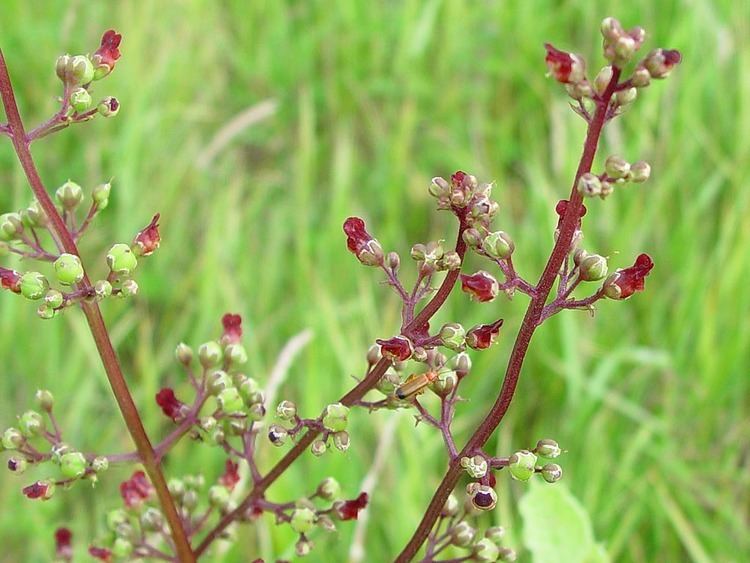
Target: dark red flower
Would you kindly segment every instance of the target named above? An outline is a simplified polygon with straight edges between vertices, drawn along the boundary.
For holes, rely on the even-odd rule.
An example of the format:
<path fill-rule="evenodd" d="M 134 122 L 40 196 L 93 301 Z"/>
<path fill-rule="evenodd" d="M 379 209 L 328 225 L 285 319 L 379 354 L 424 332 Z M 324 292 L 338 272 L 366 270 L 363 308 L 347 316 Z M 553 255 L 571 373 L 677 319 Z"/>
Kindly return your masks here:
<path fill-rule="evenodd" d="M 112 555 L 111 551 L 105 548 L 96 547 L 94 546 L 90 546 L 88 551 L 90 555 L 96 559 L 107 562 L 110 562 L 112 559 Z"/>
<path fill-rule="evenodd" d="M 469 330 L 466 335 L 466 344 L 470 347 L 474 349 L 480 350 L 488 348 L 495 342 L 504 319 L 500 319 L 494 323 L 478 325 Z"/>
<path fill-rule="evenodd" d="M 20 283 L 21 275 L 17 272 L 13 270 L 1 267 L 0 268 L 0 283 L 4 289 L 7 289 L 15 293 L 20 293 Z"/>
<path fill-rule="evenodd" d="M 464 172 L 459 170 L 455 172 L 455 173 L 451 175 L 451 180 L 454 186 L 458 187 L 459 185 L 460 187 L 466 178 L 467 178 L 467 174 Z"/>
<path fill-rule="evenodd" d="M 157 403 L 161 408 L 164 414 L 176 422 L 184 417 L 185 414 L 188 409 L 187 405 L 176 398 L 174 391 L 170 388 L 163 388 L 156 394 L 155 399 Z"/>
<path fill-rule="evenodd" d="M 54 492 L 54 484 L 48 481 L 38 481 L 22 489 L 23 494 L 30 499 L 34 499 L 49 500 Z"/>
<path fill-rule="evenodd" d="M 386 340 L 377 338 L 376 343 L 380 345 L 382 355 L 392 361 L 405 361 L 410 357 L 413 351 L 411 343 L 408 339 L 401 336 L 396 336 Z"/>
<path fill-rule="evenodd" d="M 347 237 L 347 248 L 365 265 L 376 265 L 382 263 L 383 257 L 383 252 L 379 242 L 375 239 L 367 232 L 364 220 L 358 217 L 350 217 L 344 222 L 343 229 Z"/>
<path fill-rule="evenodd" d="M 652 259 L 646 254 L 640 254 L 637 258 L 633 266 L 625 269 L 621 269 L 616 272 L 605 281 L 604 288 L 605 295 L 613 299 L 626 299 L 636 292 L 643 291 L 645 286 L 645 278 L 650 272 L 654 265 Z"/>
<path fill-rule="evenodd" d="M 57 529 L 55 532 L 56 556 L 61 559 L 69 561 L 72 557 L 73 553 L 72 548 L 72 532 L 67 528 L 63 527 Z"/>
<path fill-rule="evenodd" d="M 341 520 L 356 520 L 358 516 L 359 511 L 364 509 L 367 505 L 368 501 L 368 495 L 366 492 L 362 492 L 356 499 L 345 501 L 337 506 L 336 510 Z"/>
<path fill-rule="evenodd" d="M 96 68 L 97 74 L 101 72 L 98 78 L 105 76 L 114 69 L 115 63 L 121 56 L 119 48 L 122 36 L 111 29 L 104 33 L 102 37 L 100 46 L 91 58 Z"/>
<path fill-rule="evenodd" d="M 219 483 L 232 491 L 240 479 L 239 473 L 238 471 L 239 467 L 238 463 L 234 462 L 230 459 L 227 459 L 226 461 L 224 474 L 219 478 Z"/>
<path fill-rule="evenodd" d="M 134 245 L 139 250 L 139 254 L 146 256 L 151 255 L 160 245 L 160 235 L 158 221 L 161 215 L 157 213 L 149 224 L 137 234 L 134 240 Z"/>
<path fill-rule="evenodd" d="M 559 217 L 557 225 L 557 229 L 560 229 L 569 201 L 567 200 L 560 200 L 557 204 L 555 210 Z M 585 205 L 581 205 L 581 208 L 579 213 L 579 217 L 576 228 L 578 230 L 580 230 L 582 222 L 582 217 L 586 215 L 587 211 Z"/>
<path fill-rule="evenodd" d="M 479 271 L 474 274 L 470 275 L 461 274 L 462 290 L 470 295 L 474 299 L 480 302 L 485 302 L 492 301 L 498 293 L 499 287 L 497 280 L 490 274 L 484 271 Z"/>
<path fill-rule="evenodd" d="M 232 343 L 239 343 L 243 333 L 241 324 L 243 320 L 239 314 L 226 313 L 222 318 L 222 323 L 224 330 L 223 339 L 227 344 Z"/>
<path fill-rule="evenodd" d="M 545 47 L 547 54 L 545 59 L 551 75 L 559 82 L 564 83 L 576 83 L 581 81 L 584 77 L 584 67 L 582 59 L 576 55 L 563 51 L 557 49 L 550 44 L 546 42 Z"/>
<path fill-rule="evenodd" d="M 150 497 L 154 490 L 143 471 L 135 471 L 129 480 L 123 481 L 120 485 L 120 493 L 127 508 L 137 506 Z"/>

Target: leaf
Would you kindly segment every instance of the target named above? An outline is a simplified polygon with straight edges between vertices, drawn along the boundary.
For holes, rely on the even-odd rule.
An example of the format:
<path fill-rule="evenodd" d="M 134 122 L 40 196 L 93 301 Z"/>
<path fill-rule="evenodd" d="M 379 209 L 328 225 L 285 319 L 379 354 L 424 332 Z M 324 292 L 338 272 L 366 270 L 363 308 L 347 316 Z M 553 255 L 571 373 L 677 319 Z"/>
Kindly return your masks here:
<path fill-rule="evenodd" d="M 563 485 L 548 485 L 531 482 L 529 491 L 523 496 L 519 504 L 519 508 L 523 521 L 523 540 L 526 547 L 531 552 L 534 563 L 607 563 L 609 559 L 603 545 L 595 543 L 590 516 L 578 501 Z"/>

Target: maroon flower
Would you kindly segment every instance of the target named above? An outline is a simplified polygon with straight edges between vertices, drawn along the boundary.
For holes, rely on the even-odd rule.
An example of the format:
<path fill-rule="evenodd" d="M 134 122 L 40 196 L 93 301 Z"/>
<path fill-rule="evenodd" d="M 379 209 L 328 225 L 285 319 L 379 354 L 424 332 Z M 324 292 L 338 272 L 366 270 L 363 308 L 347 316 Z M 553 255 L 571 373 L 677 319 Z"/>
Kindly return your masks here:
<path fill-rule="evenodd" d="M 147 479 L 144 471 L 135 471 L 129 480 L 120 483 L 120 493 L 127 508 L 137 506 L 150 497 L 154 490 L 152 486 Z"/>
<path fill-rule="evenodd" d="M 470 275 L 461 274 L 462 290 L 470 295 L 474 299 L 480 302 L 485 302 L 492 301 L 498 293 L 499 287 L 497 280 L 492 275 L 485 271 L 479 271 L 474 274 Z"/>
<path fill-rule="evenodd" d="M 242 320 L 239 314 L 226 313 L 222 318 L 222 323 L 224 331 L 222 340 L 228 344 L 233 343 L 239 343 L 243 333 L 241 324 Z"/>
<path fill-rule="evenodd" d="M 459 170 L 455 172 L 455 173 L 451 175 L 451 181 L 455 187 L 460 187 L 468 176 L 465 172 Z"/>
<path fill-rule="evenodd" d="M 473 349 L 480 350 L 488 348 L 495 342 L 504 319 L 500 319 L 494 323 L 478 325 L 469 330 L 466 335 L 466 344 Z"/>
<path fill-rule="evenodd" d="M 380 345 L 382 355 L 392 361 L 404 361 L 411 357 L 413 351 L 411 343 L 408 339 L 401 336 L 396 336 L 386 340 L 378 339 L 375 342 Z"/>
<path fill-rule="evenodd" d="M 151 255 L 160 245 L 160 237 L 158 221 L 161 215 L 157 213 L 148 225 L 138 233 L 134 240 L 134 246 L 139 250 L 139 254 L 145 256 Z"/>
<path fill-rule="evenodd" d="M 240 478 L 238 470 L 239 466 L 238 463 L 234 462 L 230 459 L 227 459 L 226 461 L 224 474 L 219 479 L 219 483 L 231 491 L 236 485 L 239 482 Z"/>
<path fill-rule="evenodd" d="M 545 59 L 551 75 L 559 82 L 564 83 L 579 83 L 584 77 L 584 67 L 583 60 L 576 55 L 563 51 L 557 49 L 550 44 L 546 42 L 545 47 L 547 54 Z"/>
<path fill-rule="evenodd" d="M 356 520 L 358 516 L 359 511 L 364 509 L 367 505 L 368 501 L 368 495 L 366 492 L 362 492 L 356 499 L 348 500 L 337 505 L 336 510 L 341 520 Z"/>
<path fill-rule="evenodd" d="M 679 51 L 675 50 L 656 49 L 650 52 L 644 60 L 642 64 L 648 70 L 651 77 L 659 79 L 666 78 L 675 66 L 681 62 L 681 55 Z"/>
<path fill-rule="evenodd" d="M 114 69 L 115 63 L 121 56 L 119 48 L 122 36 L 111 29 L 104 33 L 102 37 L 100 46 L 94 54 L 92 60 L 96 68 L 97 73 L 101 72 L 99 78 L 107 75 Z"/>
<path fill-rule="evenodd" d="M 72 532 L 67 528 L 62 527 L 57 529 L 55 533 L 56 553 L 56 557 L 67 561 L 71 560 L 73 554 L 72 547 Z"/>
<path fill-rule="evenodd" d="M 30 499 L 34 499 L 49 500 L 54 492 L 54 484 L 49 481 L 38 481 L 22 489 L 23 494 Z"/>
<path fill-rule="evenodd" d="M 350 251 L 355 254 L 362 264 L 372 266 L 381 264 L 383 260 L 383 252 L 379 242 L 375 239 L 367 232 L 364 220 L 358 217 L 350 217 L 344 222 L 343 229 L 347 237 L 347 246 Z"/>
<path fill-rule="evenodd" d="M 637 292 L 644 290 L 645 282 L 646 277 L 654 266 L 652 259 L 646 254 L 640 254 L 637 258 L 633 266 L 625 269 L 619 269 L 606 280 L 604 284 L 604 292 L 607 297 L 614 299 L 625 299 Z"/>
<path fill-rule="evenodd" d="M 90 555 L 96 559 L 107 562 L 110 562 L 112 559 L 112 555 L 111 551 L 105 548 L 96 547 L 94 546 L 90 546 L 88 551 Z"/>
<path fill-rule="evenodd" d="M 20 293 L 20 283 L 21 275 L 17 272 L 13 270 L 1 267 L 0 268 L 0 283 L 3 289 L 7 289 L 15 293 Z"/>
<path fill-rule="evenodd" d="M 560 200 L 557 204 L 555 210 L 559 217 L 557 225 L 557 229 L 561 228 L 562 223 L 569 201 L 567 200 Z M 581 209 L 579 213 L 579 218 L 577 223 L 576 230 L 580 230 L 582 222 L 581 220 L 583 216 L 585 216 L 587 212 L 585 205 L 581 205 Z"/>
<path fill-rule="evenodd" d="M 157 403 L 161 408 L 164 414 L 175 422 L 183 418 L 188 408 L 186 404 L 176 398 L 174 391 L 170 388 L 163 388 L 156 394 L 155 399 Z"/>

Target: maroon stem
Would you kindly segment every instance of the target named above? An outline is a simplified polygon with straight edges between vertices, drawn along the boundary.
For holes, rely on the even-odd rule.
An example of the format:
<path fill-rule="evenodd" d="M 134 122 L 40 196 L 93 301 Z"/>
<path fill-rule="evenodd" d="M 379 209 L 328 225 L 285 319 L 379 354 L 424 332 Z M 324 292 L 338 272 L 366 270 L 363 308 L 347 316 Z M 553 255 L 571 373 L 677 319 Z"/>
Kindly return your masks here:
<path fill-rule="evenodd" d="M 576 188 L 579 178 L 585 173 L 590 172 L 607 114 L 610 99 L 616 88 L 621 70 L 613 66 L 613 76 L 601 98 L 596 101 L 596 110 L 589 124 L 582 154 L 572 187 L 568 204 L 559 229 L 558 238 L 538 283 L 522 323 L 509 359 L 500 393 L 491 409 L 458 456 L 451 462 L 447 472 L 435 493 L 421 521 L 410 540 L 396 559 L 396 563 L 407 563 L 411 561 L 429 534 L 447 499 L 461 475 L 460 458 L 474 453 L 484 445 L 504 417 L 512 401 L 525 357 L 532 337 L 540 321 L 546 301 L 564 260 L 568 256 L 578 223 L 583 202 Z"/>
<path fill-rule="evenodd" d="M 84 300 L 81 304 L 115 398 L 140 457 L 141 461 L 153 484 L 170 527 L 180 561 L 187 562 L 196 561 L 170 494 L 156 455 L 144 428 L 139 413 L 130 393 L 110 339 L 98 305 Z M 75 241 L 46 191 L 36 168 L 30 150 L 30 139 L 25 130 L 19 113 L 5 59 L 0 50 L 0 91 L 14 147 L 34 194 L 49 220 L 49 229 L 59 249 L 67 253 L 79 256 Z M 85 273 L 79 287 L 86 289 L 92 288 L 89 280 Z"/>

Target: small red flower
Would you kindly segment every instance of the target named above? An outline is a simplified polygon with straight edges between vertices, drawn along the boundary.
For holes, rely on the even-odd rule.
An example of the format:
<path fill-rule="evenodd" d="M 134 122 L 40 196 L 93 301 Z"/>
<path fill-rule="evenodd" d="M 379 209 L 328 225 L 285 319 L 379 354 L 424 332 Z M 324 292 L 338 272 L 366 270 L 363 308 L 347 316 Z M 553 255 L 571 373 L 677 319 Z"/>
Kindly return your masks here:
<path fill-rule="evenodd" d="M 367 507 L 368 499 L 368 495 L 366 492 L 362 492 L 356 499 L 344 501 L 344 502 L 337 506 L 337 512 L 341 520 L 356 520 L 358 516 L 359 511 Z"/>
<path fill-rule="evenodd" d="M 546 42 L 545 47 L 547 54 L 545 59 L 551 75 L 559 82 L 564 83 L 576 83 L 581 81 L 584 77 L 584 67 L 582 59 L 576 55 L 563 51 L 557 49 L 550 44 Z"/>
<path fill-rule="evenodd" d="M 71 560 L 73 554 L 72 547 L 72 532 L 67 528 L 62 527 L 57 529 L 55 533 L 56 553 L 56 557 L 67 561 Z"/>
<path fill-rule="evenodd" d="M 557 225 L 557 229 L 561 228 L 562 223 L 569 201 L 567 200 L 560 200 L 557 204 L 555 210 L 559 217 Z M 582 223 L 582 217 L 586 216 L 587 210 L 586 206 L 581 204 L 581 209 L 579 213 L 579 217 L 576 228 L 578 230 L 580 230 Z"/>
<path fill-rule="evenodd" d="M 479 271 L 474 274 L 470 275 L 461 274 L 462 290 L 467 293 L 475 300 L 481 302 L 487 302 L 491 301 L 497 296 L 499 289 L 499 285 L 497 281 L 492 275 L 485 271 Z"/>
<path fill-rule="evenodd" d="M 227 343 L 239 343 L 243 333 L 241 324 L 243 320 L 239 314 L 226 313 L 222 318 L 222 324 L 224 329 L 223 340 Z"/>
<path fill-rule="evenodd" d="M 176 422 L 184 417 L 185 413 L 188 408 L 186 404 L 176 398 L 174 391 L 170 388 L 163 388 L 156 394 L 155 398 L 156 402 L 166 416 Z"/>
<path fill-rule="evenodd" d="M 377 338 L 376 343 L 380 345 L 382 355 L 392 361 L 404 361 L 411 357 L 413 350 L 411 343 L 408 339 L 401 336 L 396 336 L 386 340 Z"/>
<path fill-rule="evenodd" d="M 503 323 L 503 319 L 500 319 L 494 323 L 478 325 L 468 331 L 466 337 L 466 342 L 468 346 L 474 349 L 480 350 L 488 348 L 495 342 Z"/>
<path fill-rule="evenodd" d="M 137 234 L 134 240 L 134 245 L 139 250 L 139 254 L 146 256 L 151 255 L 155 250 L 159 248 L 161 239 L 159 229 L 158 221 L 161 215 L 157 213 L 149 224 Z"/>
<path fill-rule="evenodd" d="M 154 490 L 152 486 L 147 479 L 144 471 L 135 471 L 129 480 L 120 483 L 120 493 L 127 508 L 139 505 L 150 497 Z"/>
<path fill-rule="evenodd" d="M 15 293 L 20 293 L 20 283 L 21 275 L 17 272 L 13 270 L 1 267 L 0 268 L 0 283 L 4 289 L 7 289 Z"/>
<path fill-rule="evenodd" d="M 343 229 L 347 237 L 347 248 L 365 265 L 376 265 L 383 262 L 383 254 L 379 242 L 375 239 L 367 232 L 364 220 L 358 217 L 350 217 L 344 222 Z"/>
<path fill-rule="evenodd" d="M 605 295 L 613 299 L 626 299 L 636 292 L 643 291 L 645 286 L 645 278 L 650 272 L 654 265 L 652 259 L 646 254 L 640 254 L 637 258 L 633 266 L 625 269 L 620 269 L 607 279 L 604 285 Z"/>
<path fill-rule="evenodd" d="M 239 467 L 238 463 L 234 462 L 230 459 L 227 459 L 226 461 L 224 474 L 219 478 L 219 483 L 232 491 L 240 479 L 239 473 L 238 471 Z"/>
<path fill-rule="evenodd" d="M 112 561 L 112 554 L 110 550 L 103 548 L 91 546 L 88 551 L 89 554 L 96 559 L 103 561 L 108 562 Z"/>
<path fill-rule="evenodd" d="M 121 34 L 116 33 L 115 30 L 110 29 L 103 34 L 100 46 L 91 58 L 98 71 L 100 67 L 105 67 L 103 73 L 100 77 L 105 76 L 114 69 L 115 63 L 121 56 L 119 48 L 122 38 Z"/>
<path fill-rule="evenodd" d="M 455 172 L 455 173 L 451 175 L 451 180 L 454 186 L 458 187 L 461 186 L 464 181 L 467 177 L 468 175 L 464 172 L 460 170 Z"/>
<path fill-rule="evenodd" d="M 38 481 L 22 489 L 23 494 L 30 499 L 34 499 L 49 500 L 51 497 L 54 490 L 54 485 L 47 481 Z"/>

